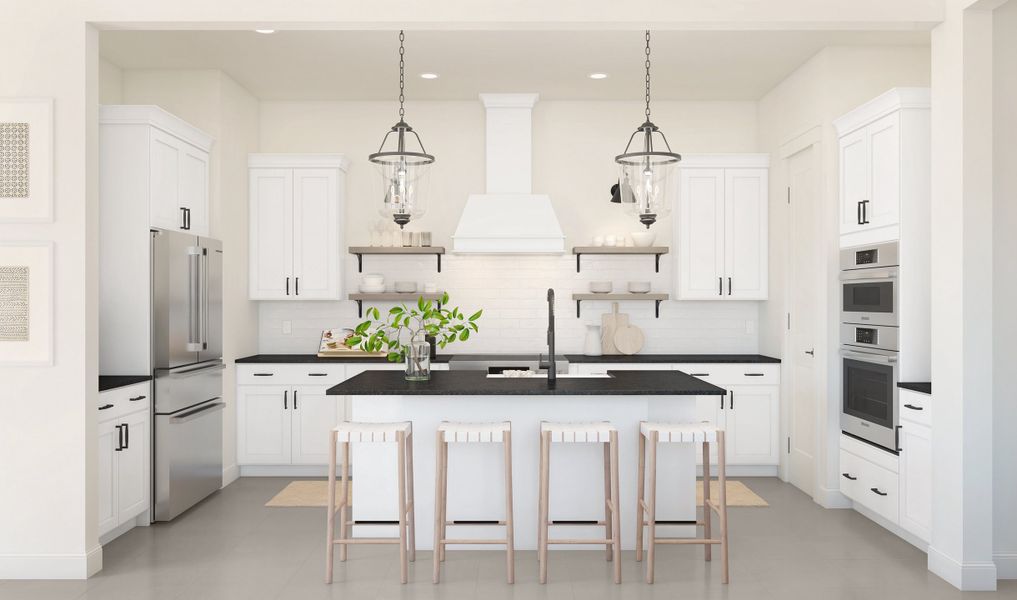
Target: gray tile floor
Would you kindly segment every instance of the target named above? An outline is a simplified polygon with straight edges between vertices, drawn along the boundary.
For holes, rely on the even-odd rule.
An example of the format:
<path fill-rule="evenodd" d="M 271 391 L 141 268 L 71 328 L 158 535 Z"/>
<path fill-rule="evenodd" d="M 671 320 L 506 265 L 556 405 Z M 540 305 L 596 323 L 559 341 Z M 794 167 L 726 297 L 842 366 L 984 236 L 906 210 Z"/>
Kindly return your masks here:
<path fill-rule="evenodd" d="M 768 477 L 742 480 L 771 504 L 770 508 L 731 508 L 731 584 L 719 584 L 719 562 L 704 564 L 701 549 L 663 546 L 658 551 L 657 584 L 643 584 L 641 567 L 629 552 L 623 554 L 623 585 L 612 584 L 610 566 L 599 552 L 554 551 L 549 568 L 549 584 L 539 586 L 534 552 L 517 553 L 517 584 L 505 585 L 502 552 L 448 552 L 443 583 L 435 587 L 430 580 L 430 552 L 421 552 L 411 570 L 410 585 L 399 585 L 395 547 L 352 547 L 348 563 L 337 563 L 335 584 L 323 584 L 324 550 L 323 509 L 267 508 L 262 505 L 290 481 L 286 478 L 245 478 L 236 482 L 172 523 L 135 529 L 104 547 L 104 570 L 88 581 L 0 581 L 0 598 L 24 600 L 117 599 L 316 599 L 320 598 L 383 599 L 471 599 L 532 598 L 597 600 L 603 598 L 855 599 L 934 600 L 972 596 L 1017 598 L 1017 582 L 1004 582 L 996 594 L 961 594 L 926 570 L 926 555 L 851 510 L 824 510 L 795 488 Z"/>

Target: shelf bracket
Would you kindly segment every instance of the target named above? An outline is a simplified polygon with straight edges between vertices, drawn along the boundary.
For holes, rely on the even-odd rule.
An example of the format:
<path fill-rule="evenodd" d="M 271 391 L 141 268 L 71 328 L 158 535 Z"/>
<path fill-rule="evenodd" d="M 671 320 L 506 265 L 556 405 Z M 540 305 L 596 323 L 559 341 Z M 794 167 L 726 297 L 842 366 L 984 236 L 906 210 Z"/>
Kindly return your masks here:
<path fill-rule="evenodd" d="M 581 253 L 577 253 L 576 256 L 576 272 L 579 273 L 580 271 L 580 265 Z"/>
<path fill-rule="evenodd" d="M 363 256 L 364 255 L 357 253 L 359 254 L 356 254 L 358 262 L 358 272 L 362 272 Z"/>
<path fill-rule="evenodd" d="M 660 308 L 661 300 L 655 300 L 655 318 L 659 319 L 660 313 Z"/>
<path fill-rule="evenodd" d="M 436 253 L 437 261 L 437 273 L 441 273 L 442 269 L 441 265 L 442 261 L 442 256 L 440 253 Z"/>
<path fill-rule="evenodd" d="M 581 300 L 576 299 L 576 315 L 577 319 L 581 317 L 580 306 Z M 577 257 L 578 259 L 578 254 Z"/>
<path fill-rule="evenodd" d="M 660 267 L 660 260 L 661 254 L 657 253 L 659 254 L 655 254 L 655 272 L 659 273 Z"/>
<path fill-rule="evenodd" d="M 356 301 L 358 308 L 358 318 L 363 318 L 363 311 L 362 300 L 356 300 Z"/>

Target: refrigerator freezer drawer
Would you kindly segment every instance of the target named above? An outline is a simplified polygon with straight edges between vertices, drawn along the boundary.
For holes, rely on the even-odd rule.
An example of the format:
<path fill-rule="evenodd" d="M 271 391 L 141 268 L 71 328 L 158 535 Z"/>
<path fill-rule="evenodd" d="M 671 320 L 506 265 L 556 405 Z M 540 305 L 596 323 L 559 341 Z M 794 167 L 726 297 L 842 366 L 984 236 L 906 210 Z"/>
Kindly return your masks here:
<path fill-rule="evenodd" d="M 154 521 L 169 521 L 222 487 L 222 410 L 226 405 L 216 400 L 170 415 L 156 415 L 155 426 Z"/>
<path fill-rule="evenodd" d="M 222 396 L 222 375 L 226 365 L 221 361 L 210 362 L 171 370 L 157 370 L 155 374 L 155 414 L 171 414 Z"/>

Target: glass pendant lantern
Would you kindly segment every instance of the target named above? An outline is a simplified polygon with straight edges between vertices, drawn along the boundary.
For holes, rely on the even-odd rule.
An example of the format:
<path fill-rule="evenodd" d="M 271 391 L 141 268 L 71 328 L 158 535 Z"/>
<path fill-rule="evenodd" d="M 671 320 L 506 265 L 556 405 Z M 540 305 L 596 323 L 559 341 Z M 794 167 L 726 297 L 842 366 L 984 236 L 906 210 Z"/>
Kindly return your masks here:
<path fill-rule="evenodd" d="M 427 153 L 419 136 L 405 120 L 404 71 L 404 31 L 399 31 L 399 120 L 386 134 L 377 152 L 368 156 L 369 161 L 376 165 L 382 181 L 383 202 L 379 211 L 382 216 L 390 218 L 402 228 L 413 218 L 421 217 L 426 211 L 426 195 L 429 179 L 430 165 L 435 161 L 435 157 Z"/>
<path fill-rule="evenodd" d="M 650 31 L 645 31 L 645 120 L 630 137 L 624 152 L 614 158 L 619 167 L 619 175 L 617 196 L 627 213 L 634 215 L 648 228 L 659 218 L 669 215 L 677 186 L 677 165 L 681 158 L 679 154 L 672 152 L 665 136 L 650 119 Z"/>

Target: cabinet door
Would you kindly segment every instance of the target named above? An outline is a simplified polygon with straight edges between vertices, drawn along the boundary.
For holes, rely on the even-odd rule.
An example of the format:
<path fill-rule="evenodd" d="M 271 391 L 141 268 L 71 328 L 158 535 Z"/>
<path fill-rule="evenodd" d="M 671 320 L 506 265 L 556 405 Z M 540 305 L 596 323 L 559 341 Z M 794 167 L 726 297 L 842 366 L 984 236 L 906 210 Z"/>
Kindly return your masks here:
<path fill-rule="evenodd" d="M 329 461 L 329 436 L 331 431 L 339 422 L 338 404 L 343 401 L 343 397 L 325 395 L 326 388 L 321 386 L 298 386 L 293 389 L 292 422 L 292 464 L 328 465 Z"/>
<path fill-rule="evenodd" d="M 181 206 L 189 209 L 188 224 L 188 231 L 196 235 L 208 237 L 209 233 L 208 179 L 209 165 L 209 157 L 207 153 L 189 144 L 181 142 L 180 146 L 179 199 Z"/>
<path fill-rule="evenodd" d="M 115 475 L 116 465 L 116 457 L 121 453 L 116 450 L 119 446 L 119 435 L 118 422 L 113 420 L 98 423 L 99 440 L 98 445 L 98 528 L 100 536 L 115 528 L 118 524 L 116 479 Z"/>
<path fill-rule="evenodd" d="M 729 394 L 728 404 L 725 414 L 725 429 L 727 437 L 727 463 L 746 465 L 777 465 L 779 461 L 778 446 L 778 428 L 779 386 L 728 386 Z"/>
<path fill-rule="evenodd" d="M 183 207 L 180 201 L 179 179 L 180 167 L 180 140 L 157 129 L 150 129 L 150 176 L 149 180 L 150 206 L 150 224 L 155 227 L 170 230 L 182 230 L 185 223 Z"/>
<path fill-rule="evenodd" d="M 722 408 L 722 405 L 726 407 L 727 396 L 696 396 L 696 421 L 709 423 L 714 427 L 723 429 L 726 426 L 724 422 L 726 410 Z M 695 452 L 697 466 L 702 464 L 702 449 L 697 447 Z M 716 452 L 716 445 L 711 445 L 711 464 L 716 464 L 717 453 Z"/>
<path fill-rule="evenodd" d="M 679 243 L 678 272 L 676 278 L 678 285 L 677 295 L 679 299 L 717 299 L 722 297 L 723 291 L 721 287 L 724 267 L 724 169 L 685 169 L 680 172 L 679 212 L 676 225 L 676 235 Z"/>
<path fill-rule="evenodd" d="M 863 228 L 862 219 L 862 201 L 869 199 L 868 190 L 868 154 L 866 129 L 862 128 L 840 138 L 840 234 L 858 231 Z"/>
<path fill-rule="evenodd" d="M 150 426 L 147 411 L 140 411 L 125 416 L 119 420 L 124 434 L 124 449 L 117 454 L 116 476 L 117 480 L 117 502 L 118 524 L 123 524 L 149 508 L 149 480 L 150 464 L 148 451 Z"/>
<path fill-rule="evenodd" d="M 868 202 L 863 210 L 864 224 L 862 229 L 870 229 L 898 224 L 900 209 L 901 162 L 900 147 L 900 113 L 895 112 L 876 121 L 866 128 L 866 132 L 869 155 L 869 191 Z"/>
<path fill-rule="evenodd" d="M 930 539 L 931 521 L 931 473 L 932 467 L 931 432 L 928 427 L 902 420 L 900 435 L 900 490 L 899 509 L 900 523 L 903 528 L 926 541 Z"/>
<path fill-rule="evenodd" d="M 293 241 L 292 237 L 293 193 L 292 169 L 251 169 L 249 182 L 250 196 L 250 299 L 285 299 L 293 296 Z"/>
<path fill-rule="evenodd" d="M 251 465 L 291 464 L 291 424 L 292 390 L 287 386 L 238 386 L 237 412 L 238 464 Z"/>
<path fill-rule="evenodd" d="M 294 297 L 298 299 L 339 299 L 338 272 L 339 250 L 338 239 L 338 220 L 337 171 L 326 169 L 295 169 L 293 173 L 293 253 Z"/>
<path fill-rule="evenodd" d="M 725 251 L 725 298 L 740 300 L 762 300 L 767 298 L 768 284 L 768 246 L 767 242 L 768 222 L 768 171 L 764 169 L 725 169 L 725 227 L 724 231 Z"/>

